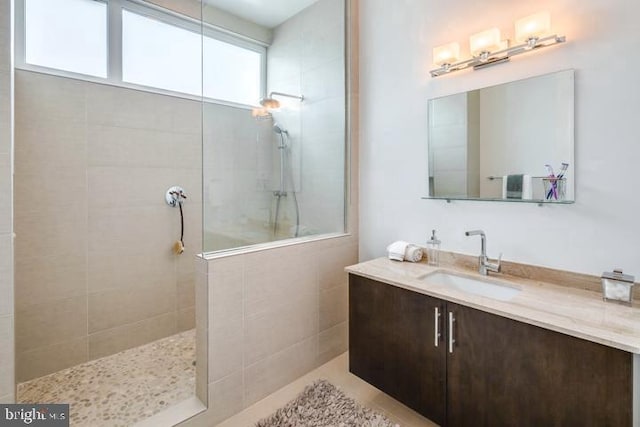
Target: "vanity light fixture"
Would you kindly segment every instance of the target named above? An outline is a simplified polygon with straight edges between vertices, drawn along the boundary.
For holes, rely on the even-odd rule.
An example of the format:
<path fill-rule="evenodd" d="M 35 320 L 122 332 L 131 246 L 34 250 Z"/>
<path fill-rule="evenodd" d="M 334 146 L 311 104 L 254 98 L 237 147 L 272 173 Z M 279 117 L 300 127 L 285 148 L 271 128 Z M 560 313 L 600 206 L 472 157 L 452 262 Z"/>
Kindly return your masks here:
<path fill-rule="evenodd" d="M 515 21 L 515 35 L 516 45 L 510 47 L 508 40 L 502 41 L 500 35 L 500 30 L 496 27 L 473 35 L 469 38 L 471 58 L 459 61 L 459 45 L 455 42 L 433 48 L 434 65 L 438 67 L 430 71 L 432 78 L 470 67 L 477 69 L 509 61 L 510 57 L 544 47 L 550 46 L 567 41 L 566 37 L 561 35 L 550 35 L 550 17 L 548 12 L 540 12 Z"/>

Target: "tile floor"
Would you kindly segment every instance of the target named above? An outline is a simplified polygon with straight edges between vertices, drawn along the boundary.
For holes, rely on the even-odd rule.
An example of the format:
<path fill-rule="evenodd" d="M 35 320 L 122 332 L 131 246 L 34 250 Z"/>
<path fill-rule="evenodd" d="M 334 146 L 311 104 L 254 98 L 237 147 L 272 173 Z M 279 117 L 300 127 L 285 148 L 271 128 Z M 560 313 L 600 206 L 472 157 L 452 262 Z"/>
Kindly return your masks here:
<path fill-rule="evenodd" d="M 357 377 L 348 372 L 348 352 L 344 354 L 300 378 L 236 415 L 221 423 L 216 427 L 250 427 L 258 421 L 274 412 L 298 395 L 308 385 L 321 378 L 325 379 L 339 388 L 348 396 L 353 398 L 363 405 L 383 413 L 392 421 L 403 427 L 437 427 L 437 425 L 408 408 Z"/>
<path fill-rule="evenodd" d="M 26 403 L 70 403 L 70 425 L 76 427 L 103 427 L 129 426 L 169 407 L 195 395 L 195 330 L 191 330 L 113 355 L 85 363 L 39 378 L 18 385 L 18 401 Z"/>

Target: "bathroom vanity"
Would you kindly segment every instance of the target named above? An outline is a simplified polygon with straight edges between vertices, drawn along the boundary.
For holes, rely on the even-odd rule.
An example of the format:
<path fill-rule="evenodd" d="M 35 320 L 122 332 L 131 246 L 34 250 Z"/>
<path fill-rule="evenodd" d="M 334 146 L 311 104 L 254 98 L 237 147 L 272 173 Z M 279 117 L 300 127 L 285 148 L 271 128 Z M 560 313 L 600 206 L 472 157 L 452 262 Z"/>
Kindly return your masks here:
<path fill-rule="evenodd" d="M 634 368 L 637 379 L 640 348 L 640 309 L 604 303 L 598 293 L 515 278 L 489 279 L 467 272 L 378 259 L 346 268 L 349 273 L 349 355 L 351 372 L 440 425 L 453 426 L 635 426 L 634 408 L 638 403 L 638 389 L 634 390 Z M 467 291 L 443 279 L 447 274 L 478 285 L 479 292 Z"/>

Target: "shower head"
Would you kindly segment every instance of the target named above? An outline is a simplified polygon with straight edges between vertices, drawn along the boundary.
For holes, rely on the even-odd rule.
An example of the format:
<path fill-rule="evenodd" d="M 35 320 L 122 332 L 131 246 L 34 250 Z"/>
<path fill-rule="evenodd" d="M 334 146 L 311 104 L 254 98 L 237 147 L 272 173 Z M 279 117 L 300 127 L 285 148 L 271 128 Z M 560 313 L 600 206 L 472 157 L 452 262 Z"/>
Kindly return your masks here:
<path fill-rule="evenodd" d="M 288 134 L 288 131 L 282 128 L 278 123 L 274 123 L 273 128 L 274 132 L 277 134 Z"/>
<path fill-rule="evenodd" d="M 270 97 L 266 98 L 262 98 L 260 101 L 260 105 L 264 107 L 266 109 L 275 109 L 280 108 L 280 102 L 273 98 Z"/>
<path fill-rule="evenodd" d="M 273 97 L 278 96 L 292 98 L 297 99 L 301 102 L 305 100 L 303 95 L 293 95 L 280 92 L 271 92 L 268 97 L 260 99 L 260 104 L 267 109 L 275 109 L 280 108 L 281 104 L 278 100 Z"/>

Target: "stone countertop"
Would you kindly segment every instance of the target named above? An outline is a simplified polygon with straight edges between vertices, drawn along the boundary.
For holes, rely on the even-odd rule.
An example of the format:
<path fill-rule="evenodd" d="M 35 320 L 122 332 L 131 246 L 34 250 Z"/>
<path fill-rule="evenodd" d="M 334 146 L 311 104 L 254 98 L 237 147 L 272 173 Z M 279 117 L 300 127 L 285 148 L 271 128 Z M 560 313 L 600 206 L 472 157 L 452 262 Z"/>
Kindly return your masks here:
<path fill-rule="evenodd" d="M 637 302 L 632 307 L 603 301 L 601 293 L 500 274 L 494 274 L 488 277 L 450 266 L 432 267 L 424 263 L 413 263 L 392 261 L 386 258 L 380 258 L 346 267 L 347 272 L 487 312 L 619 349 L 640 355 L 640 307 Z M 428 283 L 420 277 L 436 271 L 450 272 L 480 280 L 489 280 L 522 290 L 510 301 L 502 301 L 461 291 L 447 286 Z"/>

